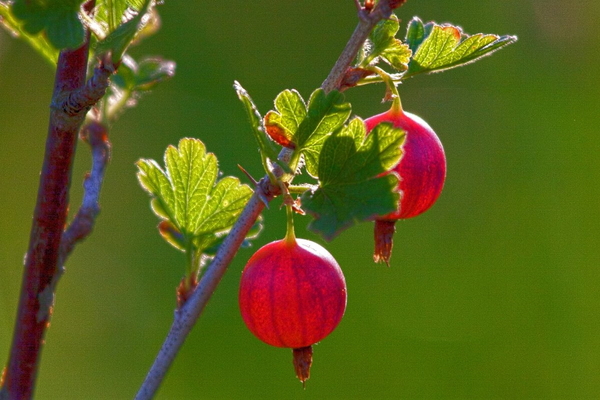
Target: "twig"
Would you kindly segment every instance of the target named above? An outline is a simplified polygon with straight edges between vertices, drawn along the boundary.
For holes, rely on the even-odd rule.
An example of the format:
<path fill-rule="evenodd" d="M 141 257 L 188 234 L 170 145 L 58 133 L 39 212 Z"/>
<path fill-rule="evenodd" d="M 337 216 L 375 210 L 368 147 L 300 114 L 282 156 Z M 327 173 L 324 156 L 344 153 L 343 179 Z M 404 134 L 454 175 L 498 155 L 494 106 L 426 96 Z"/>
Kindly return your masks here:
<path fill-rule="evenodd" d="M 212 295 L 226 270 L 246 236 L 265 206 L 258 193 L 263 190 L 264 196 L 270 200 L 278 193 L 273 190 L 278 190 L 278 186 L 271 186 L 268 179 L 263 179 L 255 191 L 235 225 L 224 241 L 213 261 L 207 269 L 194 292 L 181 309 L 177 310 L 169 333 L 135 399 L 151 399 L 157 390 L 184 341 Z"/>
<path fill-rule="evenodd" d="M 102 186 L 106 167 L 110 157 L 110 144 L 107 133 L 107 129 L 104 125 L 97 121 L 93 121 L 82 128 L 80 136 L 83 140 L 89 144 L 92 154 L 92 168 L 85 178 L 84 183 L 84 193 L 82 204 L 73 220 L 63 234 L 62 238 L 58 265 L 62 266 L 76 245 L 88 236 L 92 231 L 96 218 L 100 211 L 99 201 L 100 193 Z"/>
<path fill-rule="evenodd" d="M 62 109 L 67 115 L 72 116 L 89 109 L 98 102 L 97 101 L 103 97 L 109 84 L 109 77 L 116 71 L 116 67 L 110 60 L 110 55 L 108 55 L 102 60 L 100 60 L 99 65 L 94 69 L 94 73 L 91 78 L 87 81 L 84 87 L 78 89 L 68 93 L 64 97 L 64 101 L 61 96 L 59 104 L 54 104 L 54 106 Z"/>
<path fill-rule="evenodd" d="M 371 32 L 378 22 L 391 16 L 393 8 L 397 7 L 397 1 L 391 0 L 386 1 L 380 1 L 371 12 L 363 7 L 358 12 L 359 22 L 343 51 L 325 80 L 321 86 L 325 92 L 329 92 L 335 89 L 339 89 L 348 69 Z"/>
<path fill-rule="evenodd" d="M 281 188 L 276 185 L 272 185 L 268 177 L 264 177 L 260 182 L 237 222 L 223 243 L 191 296 L 182 308 L 176 311 L 173 324 L 150 370 L 136 396 L 135 400 L 147 400 L 152 398 L 158 389 L 172 363 L 190 331 L 203 310 L 247 234 L 266 205 L 264 200 L 270 201 L 281 192 Z M 370 12 L 361 8 L 359 12 L 359 23 L 344 50 L 327 78 L 321 86 L 327 92 L 338 89 L 348 68 L 375 25 L 380 21 L 390 16 L 393 8 L 390 4 L 395 0 L 383 0 Z M 289 159 L 292 150 L 284 148 L 280 154 L 279 159 Z M 283 171 L 276 165 L 273 172 L 276 177 L 282 177 Z"/>

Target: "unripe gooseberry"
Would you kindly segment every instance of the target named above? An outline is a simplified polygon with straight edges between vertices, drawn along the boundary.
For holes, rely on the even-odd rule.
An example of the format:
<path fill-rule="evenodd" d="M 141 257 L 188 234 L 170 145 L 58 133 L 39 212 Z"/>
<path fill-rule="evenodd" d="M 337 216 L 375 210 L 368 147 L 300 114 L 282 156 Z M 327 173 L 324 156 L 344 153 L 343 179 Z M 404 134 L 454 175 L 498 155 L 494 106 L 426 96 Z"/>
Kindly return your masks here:
<path fill-rule="evenodd" d="M 239 293 L 239 304 L 242 317 L 246 325 L 253 334 L 267 344 L 278 347 L 286 347 L 294 349 L 294 363 L 298 378 L 304 383 L 309 377 L 309 371 L 312 360 L 312 345 L 320 341 L 332 332 L 339 323 L 345 311 L 347 295 L 345 280 L 341 269 L 331 254 L 321 246 L 308 240 L 292 238 L 275 241 L 262 247 L 252 256 L 243 270 Z"/>
<path fill-rule="evenodd" d="M 398 188 L 400 192 L 400 202 L 397 210 L 376 220 L 375 227 L 375 247 L 374 260 L 378 262 L 383 261 L 389 264 L 392 246 L 392 241 L 396 220 L 414 217 L 428 210 L 438 198 L 443 188 L 446 175 L 446 159 L 442 144 L 432 128 L 421 118 L 413 114 L 403 111 L 401 107 L 393 107 L 392 109 L 384 113 L 368 118 L 365 122 L 368 133 L 380 122 L 391 122 L 393 126 L 404 130 L 407 135 L 402 146 L 403 154 L 398 164 L 390 170 L 396 172 L 400 177 Z"/>

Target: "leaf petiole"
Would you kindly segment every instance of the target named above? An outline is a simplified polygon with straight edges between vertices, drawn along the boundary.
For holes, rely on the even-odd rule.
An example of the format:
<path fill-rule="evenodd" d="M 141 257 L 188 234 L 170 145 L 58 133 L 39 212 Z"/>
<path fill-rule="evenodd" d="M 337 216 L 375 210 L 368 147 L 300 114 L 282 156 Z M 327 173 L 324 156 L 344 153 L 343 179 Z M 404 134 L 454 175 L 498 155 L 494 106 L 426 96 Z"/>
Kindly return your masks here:
<path fill-rule="evenodd" d="M 288 186 L 288 190 L 290 194 L 302 194 L 310 190 L 316 190 L 318 187 L 318 185 L 302 184 L 298 185 L 290 185 Z"/>

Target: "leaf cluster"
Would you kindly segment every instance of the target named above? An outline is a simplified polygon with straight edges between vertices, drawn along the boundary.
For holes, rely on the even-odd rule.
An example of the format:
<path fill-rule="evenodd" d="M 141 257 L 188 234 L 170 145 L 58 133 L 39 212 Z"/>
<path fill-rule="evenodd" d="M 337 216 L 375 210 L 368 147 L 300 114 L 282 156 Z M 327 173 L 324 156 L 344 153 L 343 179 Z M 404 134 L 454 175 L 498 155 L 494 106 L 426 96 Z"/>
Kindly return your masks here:
<path fill-rule="evenodd" d="M 460 27 L 450 24 L 438 24 L 434 22 L 423 23 L 418 17 L 414 17 L 409 23 L 404 40 L 400 40 L 396 36 L 399 30 L 399 19 L 393 14 L 390 19 L 382 21 L 374 28 L 356 62 L 356 67 L 369 72 L 363 73 L 366 77 L 359 81 L 358 85 L 383 81 L 381 77 L 376 75 L 375 66 L 381 61 L 392 67 L 393 71 L 390 75 L 396 83 L 416 75 L 426 73 L 439 72 L 469 64 L 517 41 L 517 36 L 478 33 L 473 35 L 466 34 Z"/>
<path fill-rule="evenodd" d="M 78 48 L 84 41 L 84 26 L 92 33 L 90 63 L 96 63 L 100 60 L 111 63 L 118 68 L 104 97 L 97 105 L 97 117 L 108 126 L 126 109 L 136 104 L 138 99 L 159 83 L 173 76 L 175 72 L 175 62 L 155 57 L 143 57 L 137 60 L 127 54 L 129 48 L 157 31 L 159 25 L 157 12 L 154 6 L 153 0 L 98 0 L 92 14 L 82 9 L 82 0 L 17 0 L 6 2 L 0 0 L 0 25 L 4 26 L 10 33 L 25 40 L 47 60 L 54 66 L 57 62 L 59 50 Z"/>
<path fill-rule="evenodd" d="M 295 176 L 305 170 L 316 183 L 305 188 L 300 198 L 302 209 L 315 219 L 308 227 L 329 241 L 356 222 L 370 220 L 395 210 L 400 199 L 397 192 L 398 176 L 384 173 L 398 162 L 402 154 L 401 147 L 405 132 L 388 124 L 379 125 L 368 136 L 364 122 L 359 118 L 348 119 L 351 114 L 351 105 L 345 101 L 342 93 L 335 91 L 326 94 L 322 89 L 316 89 L 306 102 L 296 90 L 285 90 L 276 97 L 273 108 L 263 118 L 247 95 L 240 97 L 249 112 L 251 124 L 259 142 L 286 147 L 291 154 L 288 166 L 295 172 L 285 180 L 289 185 Z M 236 83 L 237 94 L 246 92 Z"/>
<path fill-rule="evenodd" d="M 274 108 L 262 116 L 244 88 L 237 81 L 234 88 L 244 106 L 261 155 L 263 166 L 272 181 L 289 187 L 296 176 L 304 171 L 314 183 L 301 191 L 301 207 L 314 218 L 309 227 L 329 240 L 357 222 L 368 220 L 395 210 L 399 195 L 396 191 L 398 176 L 386 173 L 401 157 L 404 132 L 389 125 L 380 125 L 368 134 L 363 121 L 358 118 L 350 120 L 351 106 L 340 92 L 325 93 L 322 89 L 315 90 L 306 101 L 296 90 L 284 90 L 275 98 Z M 97 107 L 104 122 L 110 123 L 125 109 L 135 104 L 139 97 L 175 73 L 175 64 L 168 60 L 147 57 L 136 60 L 127 54 L 128 48 L 157 30 L 157 15 L 154 0 L 98 0 L 93 15 L 82 10 L 82 0 L 0 0 L 0 22 L 14 34 L 23 37 L 50 62 L 56 63 L 58 50 L 80 46 L 84 39 L 84 26 L 92 32 L 93 60 L 108 60 L 119 67 L 106 94 Z M 152 209 L 162 219 L 158 229 L 168 242 L 182 250 L 211 255 L 231 227 L 251 193 L 251 189 L 230 177 L 218 180 L 217 158 L 197 139 L 183 139 L 177 148 L 171 146 L 166 151 L 164 169 L 152 160 L 139 160 L 139 181 L 152 197 Z M 374 27 L 354 66 L 355 79 L 349 86 L 385 81 L 389 86 L 415 75 L 443 71 L 473 62 L 515 42 L 517 37 L 486 34 L 467 35 L 460 27 L 448 24 L 426 23 L 415 17 L 410 21 L 404 39 L 397 38 L 400 27 L 399 19 L 394 14 Z M 277 179 L 273 172 L 275 164 L 285 173 Z M 376 66 L 381 63 L 393 72 L 388 73 Z M 287 149 L 284 158 L 279 157 L 281 147 Z"/>

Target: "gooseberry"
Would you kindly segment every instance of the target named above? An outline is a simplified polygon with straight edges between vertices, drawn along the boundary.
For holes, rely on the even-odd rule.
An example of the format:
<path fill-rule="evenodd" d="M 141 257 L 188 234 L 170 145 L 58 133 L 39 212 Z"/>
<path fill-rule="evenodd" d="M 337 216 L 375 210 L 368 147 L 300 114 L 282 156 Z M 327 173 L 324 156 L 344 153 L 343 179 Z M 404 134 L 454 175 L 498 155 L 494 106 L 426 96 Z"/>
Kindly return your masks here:
<path fill-rule="evenodd" d="M 345 311 L 347 297 L 345 279 L 341 269 L 331 254 L 317 243 L 291 236 L 268 244 L 259 249 L 249 260 L 243 271 L 239 291 L 239 304 L 243 320 L 251 332 L 262 341 L 272 346 L 293 348 L 294 364 L 298 378 L 304 383 L 309 378 L 312 359 L 312 345 L 320 341 L 331 333 L 339 323 Z"/>
<path fill-rule="evenodd" d="M 391 122 L 393 126 L 404 130 L 407 135 L 402 146 L 403 154 L 398 164 L 390 170 L 396 172 L 400 177 L 398 188 L 401 196 L 398 209 L 391 213 L 375 220 L 375 244 L 374 261 L 379 262 L 383 261 L 389 264 L 393 242 L 393 235 L 395 231 L 395 222 L 399 219 L 411 218 L 424 212 L 430 208 L 438 198 L 443 188 L 446 175 L 446 159 L 442 144 L 432 128 L 421 118 L 413 114 L 403 111 L 398 101 L 389 111 L 371 117 L 365 120 L 366 127 L 368 132 L 381 122 Z"/>

